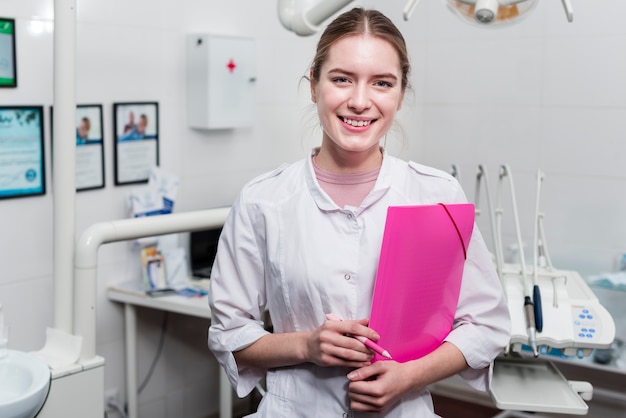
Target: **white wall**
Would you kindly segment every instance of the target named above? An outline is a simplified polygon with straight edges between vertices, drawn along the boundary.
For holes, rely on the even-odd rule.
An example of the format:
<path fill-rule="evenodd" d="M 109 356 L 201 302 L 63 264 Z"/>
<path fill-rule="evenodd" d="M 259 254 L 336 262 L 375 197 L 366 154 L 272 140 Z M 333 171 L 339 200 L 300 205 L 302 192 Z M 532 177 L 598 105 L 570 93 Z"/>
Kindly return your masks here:
<path fill-rule="evenodd" d="M 626 152 L 626 78 L 626 27 L 621 19 L 626 15 L 626 4 L 619 0 L 596 2 L 574 1 L 574 23 L 567 23 L 559 1 L 541 1 L 536 10 L 520 25 L 498 30 L 471 27 L 457 20 L 440 1 L 422 1 L 408 24 L 400 19 L 405 0 L 380 1 L 373 0 L 354 3 L 378 7 L 397 22 L 411 47 L 414 94 L 408 97 L 400 117 L 407 141 L 389 139 L 390 152 L 447 170 L 456 163 L 469 198 L 473 199 L 474 173 L 479 162 L 488 167 L 493 195 L 498 165 L 507 162 L 514 172 L 524 238 L 531 243 L 536 168 L 545 170 L 543 201 L 550 252 L 555 265 L 587 274 L 612 269 L 617 254 L 625 249 L 626 224 L 621 217 L 625 204 L 626 171 L 620 159 Z M 243 183 L 254 175 L 300 157 L 318 141 L 306 83 L 299 84 L 312 56 L 317 36 L 302 38 L 281 28 L 274 1 L 159 0 L 77 0 L 77 102 L 104 104 L 106 188 L 77 194 L 77 235 L 94 222 L 126 218 L 126 196 L 134 186 L 113 186 L 112 103 L 127 101 L 159 101 L 160 166 L 182 178 L 175 210 L 184 211 L 230 204 Z M 32 350 L 42 348 L 46 326 L 53 326 L 52 275 L 52 194 L 48 159 L 48 192 L 45 196 L 0 201 L 0 300 L 12 325 L 11 349 Z M 251 128 L 210 132 L 187 129 L 186 124 L 184 34 L 195 31 L 256 37 L 258 71 L 256 124 Z M 151 381 L 139 398 L 142 417 L 197 417 L 215 410 L 217 403 L 216 363 L 206 348 L 206 322 L 172 315 L 164 352 Z M 0 91 L 0 104 L 52 104 L 52 0 L 4 0 L 0 15 L 17 18 L 19 87 Z M 123 319 L 121 307 L 106 300 L 105 289 L 109 284 L 137 277 L 137 253 L 126 243 L 103 245 L 99 255 L 98 296 L 98 353 L 106 358 L 105 386 L 124 390 Z M 144 310 L 140 312 L 140 381 L 147 372 L 160 335 L 161 313 Z M 504 216 L 506 246 L 514 241 L 511 212 L 507 201 Z M 47 157 L 50 153 L 49 117 L 46 112 Z"/>

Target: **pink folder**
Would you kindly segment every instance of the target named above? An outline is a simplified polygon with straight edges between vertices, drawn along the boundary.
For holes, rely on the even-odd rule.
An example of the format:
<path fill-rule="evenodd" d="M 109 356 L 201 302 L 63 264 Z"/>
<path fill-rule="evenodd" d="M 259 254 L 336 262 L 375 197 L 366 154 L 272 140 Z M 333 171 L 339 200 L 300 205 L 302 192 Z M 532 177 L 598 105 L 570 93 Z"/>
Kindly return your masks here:
<path fill-rule="evenodd" d="M 378 344 L 387 349 L 395 361 L 404 362 L 422 357 L 438 347 L 451 330 L 458 300 L 466 255 L 474 224 L 474 204 L 443 204 L 412 206 L 391 206 L 388 210 L 375 285 L 369 326 L 381 335 Z M 372 361 L 387 360 L 377 353 Z"/>

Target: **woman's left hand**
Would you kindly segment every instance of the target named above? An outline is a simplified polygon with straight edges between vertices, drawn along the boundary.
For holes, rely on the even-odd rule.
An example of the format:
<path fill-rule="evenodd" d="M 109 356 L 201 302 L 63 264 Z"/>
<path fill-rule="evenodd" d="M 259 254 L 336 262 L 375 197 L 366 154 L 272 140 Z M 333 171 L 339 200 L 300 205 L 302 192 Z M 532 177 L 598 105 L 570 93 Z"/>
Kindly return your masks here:
<path fill-rule="evenodd" d="M 353 370 L 347 375 L 350 381 L 349 388 L 350 407 L 353 411 L 382 413 L 394 405 L 399 399 L 416 385 L 415 377 L 406 363 L 399 363 L 390 359 L 389 361 L 380 361 L 368 366 Z"/>

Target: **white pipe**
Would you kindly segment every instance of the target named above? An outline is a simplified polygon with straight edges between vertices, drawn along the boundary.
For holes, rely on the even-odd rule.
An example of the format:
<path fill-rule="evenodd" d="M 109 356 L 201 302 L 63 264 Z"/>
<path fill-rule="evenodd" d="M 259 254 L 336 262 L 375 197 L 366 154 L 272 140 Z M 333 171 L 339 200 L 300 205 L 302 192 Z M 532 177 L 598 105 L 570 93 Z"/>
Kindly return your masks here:
<path fill-rule="evenodd" d="M 72 332 L 73 304 L 73 261 L 75 241 L 75 124 L 75 31 L 76 25 L 75 0 L 54 0 L 54 29 L 53 120 L 53 161 L 52 165 L 53 223 L 53 243 L 54 315 L 55 327 L 68 333 Z"/>
<path fill-rule="evenodd" d="M 128 303 L 124 303 L 125 333 L 126 367 L 126 382 L 127 388 L 138 389 L 137 344 L 137 330 L 136 307 Z M 138 390 L 127 390 L 128 418 L 137 418 L 138 404 Z"/>
<path fill-rule="evenodd" d="M 311 6 L 311 1 L 295 0 L 278 0 L 278 14 L 281 24 L 287 29 L 301 36 L 307 36 L 315 34 L 320 29 L 320 25 L 327 19 L 354 0 L 315 0 Z"/>
<path fill-rule="evenodd" d="M 85 361 L 93 359 L 96 355 L 96 329 L 97 261 L 98 249 L 102 244 L 159 235 L 222 227 L 230 211 L 229 207 L 220 208 L 157 216 L 127 219 L 93 224 L 83 232 L 76 246 L 75 259 L 75 282 L 76 286 L 74 320 L 74 334 L 83 337 L 83 345 L 80 360 Z"/>

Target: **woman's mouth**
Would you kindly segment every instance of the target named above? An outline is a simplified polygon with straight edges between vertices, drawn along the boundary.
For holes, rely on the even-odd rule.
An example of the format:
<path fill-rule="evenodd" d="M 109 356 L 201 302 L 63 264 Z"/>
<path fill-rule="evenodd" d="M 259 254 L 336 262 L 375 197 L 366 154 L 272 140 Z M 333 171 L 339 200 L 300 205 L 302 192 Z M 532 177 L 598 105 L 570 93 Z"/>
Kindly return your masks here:
<path fill-rule="evenodd" d="M 364 127 L 368 126 L 373 122 L 376 120 L 357 120 L 344 117 L 340 117 L 341 120 L 345 123 L 354 127 Z"/>

